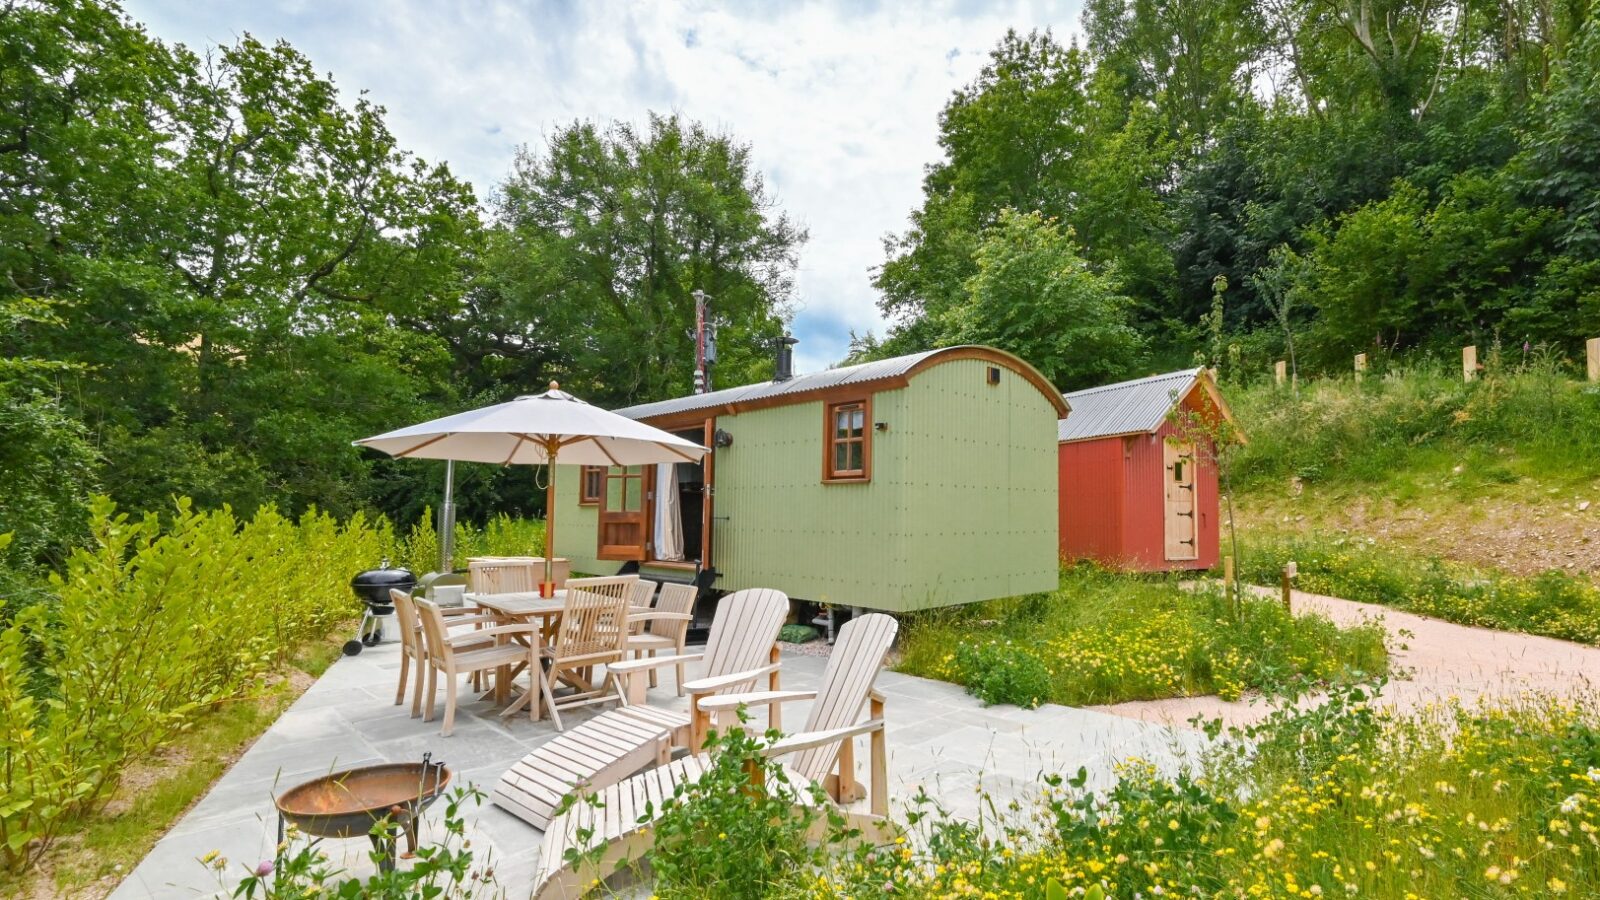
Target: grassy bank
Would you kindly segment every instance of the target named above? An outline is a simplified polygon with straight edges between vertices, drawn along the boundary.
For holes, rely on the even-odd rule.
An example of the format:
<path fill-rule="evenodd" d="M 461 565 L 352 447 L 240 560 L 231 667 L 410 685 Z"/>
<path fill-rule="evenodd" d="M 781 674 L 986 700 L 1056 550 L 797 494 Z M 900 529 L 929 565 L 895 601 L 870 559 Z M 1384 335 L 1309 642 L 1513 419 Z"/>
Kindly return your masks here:
<path fill-rule="evenodd" d="M 1600 589 L 1587 580 L 1552 571 L 1535 577 L 1520 577 L 1416 555 L 1350 538 L 1312 535 L 1285 537 L 1252 536 L 1245 547 L 1239 575 L 1243 580 L 1263 584 L 1277 584 L 1284 561 L 1295 560 L 1299 573 L 1296 587 L 1309 592 L 1383 605 L 1463 624 L 1535 634 L 1600 645 Z"/>
<path fill-rule="evenodd" d="M 1235 617 L 1220 593 L 1182 590 L 1175 580 L 1113 574 L 1087 565 L 1063 569 L 1056 592 L 925 613 L 906 620 L 900 671 L 959 683 L 987 702 L 1032 706 L 1044 701 L 1080 706 L 1211 693 L 1232 699 L 1247 691 L 1271 691 L 1299 682 L 1332 680 L 1352 671 L 1379 673 L 1387 668 L 1382 627 L 1371 625 L 1341 630 L 1320 615 L 1292 618 L 1274 603 L 1245 599 Z"/>
<path fill-rule="evenodd" d="M 1492 358 L 1479 381 L 1464 383 L 1458 369 L 1425 364 L 1356 381 L 1351 378 L 1327 379 L 1301 384 L 1298 394 L 1267 382 L 1228 389 L 1228 398 L 1250 443 L 1240 453 L 1236 473 L 1241 491 L 1280 488 L 1296 478 L 1301 484 L 1355 486 L 1403 499 L 1422 499 L 1439 495 L 1468 500 L 1523 482 L 1549 487 L 1589 484 L 1600 478 L 1600 458 L 1588 437 L 1600 433 L 1600 391 L 1574 378 L 1574 373 L 1540 357 L 1511 365 Z"/>

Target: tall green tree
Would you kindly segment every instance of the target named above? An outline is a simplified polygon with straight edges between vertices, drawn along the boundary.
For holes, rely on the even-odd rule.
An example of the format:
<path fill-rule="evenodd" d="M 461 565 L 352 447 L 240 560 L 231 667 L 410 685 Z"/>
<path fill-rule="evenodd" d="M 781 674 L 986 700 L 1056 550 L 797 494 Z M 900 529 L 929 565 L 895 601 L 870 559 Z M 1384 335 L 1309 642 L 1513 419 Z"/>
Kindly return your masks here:
<path fill-rule="evenodd" d="M 164 508 L 176 492 L 210 505 L 231 502 L 246 509 L 271 500 L 295 510 L 314 503 L 342 512 L 365 504 L 365 464 L 349 439 L 413 418 L 450 393 L 451 332 L 479 231 L 473 194 L 443 167 L 424 165 L 399 148 L 383 123 L 383 110 L 363 97 L 347 100 L 292 47 L 245 38 L 202 56 L 152 39 L 111 5 L 84 0 L 25 0 L 0 9 L 0 267 L 0 303 L 46 305 L 54 319 L 22 322 L 0 337 L 7 355 L 27 355 L 69 368 L 53 379 L 68 412 L 82 420 L 104 460 L 102 480 L 129 508 Z"/>
<path fill-rule="evenodd" d="M 807 233 L 776 209 L 746 145 L 675 116 L 652 115 L 647 125 L 577 123 L 556 133 L 542 152 L 524 151 L 501 189 L 497 213 L 501 228 L 489 257 L 490 281 L 478 301 L 495 312 L 484 322 L 484 344 L 496 351 L 483 369 L 527 383 L 533 373 L 514 358 L 525 347 L 544 373 L 557 374 L 574 391 L 595 402 L 613 404 L 657 399 L 687 393 L 692 389 L 694 291 L 708 294 L 714 319 L 719 323 L 717 383 L 725 386 L 771 376 L 771 341 L 781 335 L 792 298 L 795 255 Z"/>
<path fill-rule="evenodd" d="M 1130 300 L 1119 294 L 1109 279 L 1092 271 L 1077 250 L 1070 230 L 1036 212 L 1020 213 L 1007 210 L 986 233 L 975 255 L 977 271 L 967 283 L 968 300 L 942 313 L 936 345 L 987 344 L 1013 352 L 1032 363 L 1063 390 L 1074 390 L 1122 377 L 1138 362 L 1143 342 L 1129 322 Z"/>

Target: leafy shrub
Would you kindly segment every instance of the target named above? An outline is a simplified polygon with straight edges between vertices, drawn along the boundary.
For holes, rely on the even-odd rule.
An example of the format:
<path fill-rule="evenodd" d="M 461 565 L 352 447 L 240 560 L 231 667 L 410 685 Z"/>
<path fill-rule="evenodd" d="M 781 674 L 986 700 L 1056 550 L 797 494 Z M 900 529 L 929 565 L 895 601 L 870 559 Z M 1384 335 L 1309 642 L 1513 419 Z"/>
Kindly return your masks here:
<path fill-rule="evenodd" d="M 269 507 L 242 523 L 227 509 L 201 513 L 180 500 L 165 526 L 154 514 L 131 520 L 104 497 L 91 502 L 90 546 L 74 551 L 63 572 L 51 576 L 54 602 L 33 604 L 10 616 L 0 607 L 0 771 L 4 778 L 0 817 L 0 863 L 15 871 L 33 864 L 69 822 L 95 810 L 111 793 L 129 762 L 152 754 L 212 704 L 250 694 L 300 646 L 353 616 L 359 607 L 347 584 L 350 575 L 394 550 L 394 538 L 385 521 L 370 522 L 358 515 L 342 525 L 314 510 L 291 522 Z"/>
<path fill-rule="evenodd" d="M 815 640 L 820 636 L 816 626 L 800 623 L 785 624 L 780 630 L 778 638 L 780 641 L 797 644 L 802 644 Z"/>
<path fill-rule="evenodd" d="M 1043 701 L 1081 705 L 1214 693 L 1235 700 L 1248 690 L 1275 691 L 1303 683 L 1337 680 L 1353 672 L 1378 673 L 1386 670 L 1385 632 L 1377 623 L 1340 629 L 1321 615 L 1291 616 L 1275 603 L 1247 598 L 1232 610 L 1218 592 L 1184 590 L 1175 581 L 1109 573 L 1089 565 L 1062 569 L 1060 588 L 1052 594 L 993 601 L 962 609 L 937 611 L 909 621 L 899 669 L 910 673 L 959 683 L 987 702 L 1007 702 L 1027 706 Z"/>
<path fill-rule="evenodd" d="M 50 400 L 20 394 L 15 387 L 0 383 L 0 532 L 14 535 L 9 547 L 0 549 L 0 566 L 22 574 L 42 565 L 63 561 L 70 547 L 81 541 L 88 516 L 88 499 L 96 478 L 98 460 L 83 425 Z"/>
<path fill-rule="evenodd" d="M 469 558 L 479 556 L 538 556 L 544 553 L 545 533 L 544 521 L 539 520 L 514 518 L 501 514 L 492 518 L 482 527 L 462 522 L 456 522 L 453 546 L 453 569 L 465 569 Z M 421 517 L 409 530 L 398 553 L 399 562 L 418 575 L 438 569 L 440 552 L 437 529 L 431 507 L 425 507 Z"/>
<path fill-rule="evenodd" d="M 1040 658 L 1030 649 L 1016 645 L 1009 641 L 979 643 L 961 643 L 956 647 L 955 662 L 960 680 L 971 694 L 988 704 L 1010 704 L 1030 709 L 1035 708 L 1051 696 L 1051 673 Z"/>
<path fill-rule="evenodd" d="M 736 900 L 760 900 L 797 871 L 811 871 L 825 859 L 825 846 L 846 844 L 853 836 L 845 830 L 842 816 L 822 812 L 824 798 L 819 787 L 794 783 L 782 765 L 766 757 L 765 750 L 779 736 L 777 732 L 755 738 L 739 727 L 709 733 L 704 747 L 712 761 L 698 781 L 677 784 L 671 797 L 665 799 L 653 829 L 653 845 L 644 858 L 655 878 L 653 894 L 663 898 L 727 897 Z M 598 859 L 605 845 L 581 846 L 594 836 L 580 828 L 578 846 L 567 850 L 567 861 L 579 868 Z M 813 846 L 808 837 L 822 815 L 829 815 L 822 844 Z M 577 803 L 597 803 L 593 796 L 567 798 L 560 810 Z M 800 791 L 814 795 L 810 804 L 796 802 Z M 652 815 L 655 806 L 647 801 L 643 815 Z M 741 723 L 749 720 L 745 709 L 738 711 Z"/>

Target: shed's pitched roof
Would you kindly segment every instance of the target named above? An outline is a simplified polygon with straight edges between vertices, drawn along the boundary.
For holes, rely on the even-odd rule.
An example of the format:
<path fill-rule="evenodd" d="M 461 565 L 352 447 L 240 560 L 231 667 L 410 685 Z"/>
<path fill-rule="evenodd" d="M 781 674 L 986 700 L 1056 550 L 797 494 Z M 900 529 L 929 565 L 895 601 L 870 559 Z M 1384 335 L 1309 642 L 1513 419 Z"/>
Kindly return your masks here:
<path fill-rule="evenodd" d="M 1064 395 L 1072 410 L 1069 416 L 1058 423 L 1058 442 L 1070 442 L 1111 436 L 1156 432 L 1176 405 L 1185 397 L 1201 378 L 1202 369 L 1195 368 L 1082 390 Z"/>
<path fill-rule="evenodd" d="M 961 345 L 798 375 L 784 382 L 769 381 L 617 409 L 618 414 L 634 419 L 643 420 L 704 410 L 737 408 L 748 404 L 769 405 L 806 402 L 805 395 L 837 387 L 859 384 L 871 384 L 904 379 L 940 358 L 984 357 L 1006 362 L 1054 401 L 1060 396 L 1043 376 L 1021 359 L 992 348 Z M 1067 408 L 1064 401 L 1056 405 L 1063 415 Z"/>

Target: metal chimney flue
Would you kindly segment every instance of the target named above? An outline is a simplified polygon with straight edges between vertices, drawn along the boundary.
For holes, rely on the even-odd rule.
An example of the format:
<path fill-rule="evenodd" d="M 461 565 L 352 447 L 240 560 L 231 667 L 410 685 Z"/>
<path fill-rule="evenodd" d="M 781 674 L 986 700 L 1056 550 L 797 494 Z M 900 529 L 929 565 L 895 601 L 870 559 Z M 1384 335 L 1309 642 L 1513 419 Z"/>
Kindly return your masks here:
<path fill-rule="evenodd" d="M 793 346 L 798 343 L 798 339 L 786 334 L 775 341 L 776 351 L 776 358 L 774 382 L 785 382 L 793 378 Z"/>

